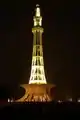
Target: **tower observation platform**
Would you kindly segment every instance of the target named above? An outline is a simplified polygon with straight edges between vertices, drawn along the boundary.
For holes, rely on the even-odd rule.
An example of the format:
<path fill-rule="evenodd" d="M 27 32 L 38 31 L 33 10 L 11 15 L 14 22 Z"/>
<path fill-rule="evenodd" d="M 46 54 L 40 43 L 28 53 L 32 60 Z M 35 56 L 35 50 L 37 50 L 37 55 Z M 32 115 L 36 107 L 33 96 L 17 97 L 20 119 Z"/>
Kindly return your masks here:
<path fill-rule="evenodd" d="M 32 59 L 31 70 L 29 82 L 30 83 L 26 84 L 19 85 L 25 89 L 25 93 L 23 97 L 15 101 L 18 102 L 32 102 L 35 101 L 33 102 L 38 101 L 36 102 L 52 101 L 54 98 L 54 93 L 55 85 L 51 84 L 47 84 L 46 78 L 45 76 L 44 65 L 43 54 L 42 39 L 42 34 L 44 30 L 42 26 L 42 18 L 39 5 L 36 5 L 35 14 L 35 16 L 33 18 L 34 24 L 32 29 L 33 37 L 33 46 Z"/>

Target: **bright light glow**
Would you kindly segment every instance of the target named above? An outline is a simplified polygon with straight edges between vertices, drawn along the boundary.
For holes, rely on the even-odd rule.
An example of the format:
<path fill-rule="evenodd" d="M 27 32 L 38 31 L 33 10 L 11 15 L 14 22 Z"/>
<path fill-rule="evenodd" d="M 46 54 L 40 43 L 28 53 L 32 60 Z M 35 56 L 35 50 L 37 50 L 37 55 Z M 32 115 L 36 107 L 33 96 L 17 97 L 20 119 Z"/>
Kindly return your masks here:
<path fill-rule="evenodd" d="M 8 102 L 10 102 L 10 99 L 8 97 Z"/>
<path fill-rule="evenodd" d="M 42 26 L 42 18 L 37 18 L 39 19 L 35 18 L 34 19 L 34 26 L 38 26 L 36 25 Z"/>
<path fill-rule="evenodd" d="M 36 81 L 32 80 L 28 82 L 30 83 L 28 84 L 46 84 L 46 82 L 42 80 L 34 80 Z"/>
<path fill-rule="evenodd" d="M 40 17 L 40 8 L 38 6 L 36 9 L 36 16 L 39 17 Z"/>
<path fill-rule="evenodd" d="M 78 99 L 78 102 L 80 102 L 80 99 Z"/>
<path fill-rule="evenodd" d="M 60 103 L 63 101 L 59 100 L 57 101 Z"/>
<path fill-rule="evenodd" d="M 41 18 L 39 24 L 41 27 L 42 23 L 42 19 Z"/>
<path fill-rule="evenodd" d="M 38 58 L 39 61 L 38 61 L 37 64 L 36 64 L 36 61 L 37 61 L 37 56 L 34 56 L 32 57 L 32 68 L 31 68 L 31 76 L 30 76 L 29 84 L 47 84 L 47 82 L 46 82 L 45 73 L 44 73 L 43 57 L 42 56 L 40 56 Z M 38 65 L 38 62 L 40 63 L 40 65 Z M 33 51 L 34 51 L 34 48 Z M 35 64 L 36 64 L 36 65 Z"/>
<path fill-rule="evenodd" d="M 35 95 L 34 95 L 31 100 L 31 97 L 27 98 L 26 101 L 30 101 L 34 102 L 32 101 L 37 102 L 43 102 L 50 101 L 50 99 L 48 95 L 43 95 L 41 96 L 37 95 L 39 96 Z"/>
<path fill-rule="evenodd" d="M 34 21 L 34 26 L 38 25 L 37 24 L 35 18 Z"/>

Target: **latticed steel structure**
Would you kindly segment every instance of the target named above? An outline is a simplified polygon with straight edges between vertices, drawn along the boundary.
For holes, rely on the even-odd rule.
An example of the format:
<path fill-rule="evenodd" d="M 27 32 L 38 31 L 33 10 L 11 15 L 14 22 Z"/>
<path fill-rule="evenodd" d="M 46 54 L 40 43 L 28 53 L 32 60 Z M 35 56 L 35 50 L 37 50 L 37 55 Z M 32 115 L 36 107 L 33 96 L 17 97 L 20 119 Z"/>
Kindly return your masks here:
<path fill-rule="evenodd" d="M 25 95 L 21 98 L 18 100 L 16 101 L 31 101 L 29 102 L 34 101 L 38 101 L 36 102 L 40 101 L 38 102 L 43 101 L 51 101 L 53 97 L 51 95 L 51 89 L 55 88 L 55 85 L 49 84 L 48 85 L 46 79 L 45 75 L 44 66 L 43 54 L 42 39 L 43 28 L 42 27 L 42 17 L 40 12 L 40 8 L 39 5 L 36 5 L 35 16 L 33 18 L 34 24 L 32 29 L 33 37 L 33 48 L 32 59 L 31 72 L 30 77 L 29 84 L 25 84 L 21 85 L 25 90 Z"/>
<path fill-rule="evenodd" d="M 43 53 L 42 42 L 42 35 L 43 31 L 42 24 L 42 16 L 40 14 L 40 9 L 38 5 L 37 6 L 35 15 L 33 19 L 34 21 L 34 25 L 32 29 L 33 35 L 33 48 L 32 61 L 31 74 L 29 82 L 29 84 L 34 84 L 32 83 L 39 84 L 46 84 L 47 82 L 46 81 L 44 69 Z"/>

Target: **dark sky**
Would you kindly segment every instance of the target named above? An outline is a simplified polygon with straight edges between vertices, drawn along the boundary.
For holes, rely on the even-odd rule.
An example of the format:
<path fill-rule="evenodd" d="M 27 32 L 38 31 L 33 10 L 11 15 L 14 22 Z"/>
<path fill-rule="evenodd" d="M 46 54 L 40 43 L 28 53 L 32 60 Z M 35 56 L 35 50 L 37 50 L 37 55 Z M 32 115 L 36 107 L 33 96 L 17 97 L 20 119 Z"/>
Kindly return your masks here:
<path fill-rule="evenodd" d="M 80 57 L 79 59 L 80 52 L 79 48 L 80 32 L 80 10 L 78 4 L 79 3 L 71 3 L 67 1 L 63 1 L 57 0 L 53 2 L 48 1 L 48 2 L 44 0 L 44 2 L 36 2 L 27 1 L 22 0 L 24 1 L 11 2 L 13 1 L 7 1 L 0 4 L 0 56 L 0 86 L 1 90 L 8 91 L 11 93 L 13 90 L 17 92 L 17 86 L 22 83 L 28 83 L 29 79 L 31 63 L 32 53 L 32 46 L 33 38 L 31 29 L 32 29 L 33 24 L 33 20 L 34 10 L 37 3 L 40 4 L 42 16 L 43 18 L 43 26 L 44 30 L 43 39 L 44 59 L 46 77 L 48 83 L 55 83 L 57 87 L 57 95 L 58 97 L 65 96 L 71 96 L 73 97 L 80 96 L 80 77 L 79 73 L 80 69 Z"/>

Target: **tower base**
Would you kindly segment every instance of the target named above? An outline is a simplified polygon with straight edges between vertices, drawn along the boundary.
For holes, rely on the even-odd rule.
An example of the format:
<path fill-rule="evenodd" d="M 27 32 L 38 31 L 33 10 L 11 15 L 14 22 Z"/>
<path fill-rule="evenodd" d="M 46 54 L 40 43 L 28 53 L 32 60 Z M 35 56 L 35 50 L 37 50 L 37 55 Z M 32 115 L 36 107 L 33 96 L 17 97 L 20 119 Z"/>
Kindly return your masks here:
<path fill-rule="evenodd" d="M 55 85 L 51 84 L 22 84 L 21 87 L 23 87 L 25 90 L 25 95 L 21 98 L 15 101 L 18 102 L 43 102 L 50 101 L 54 100 L 54 91 Z M 50 92 L 53 91 L 53 93 Z"/>

